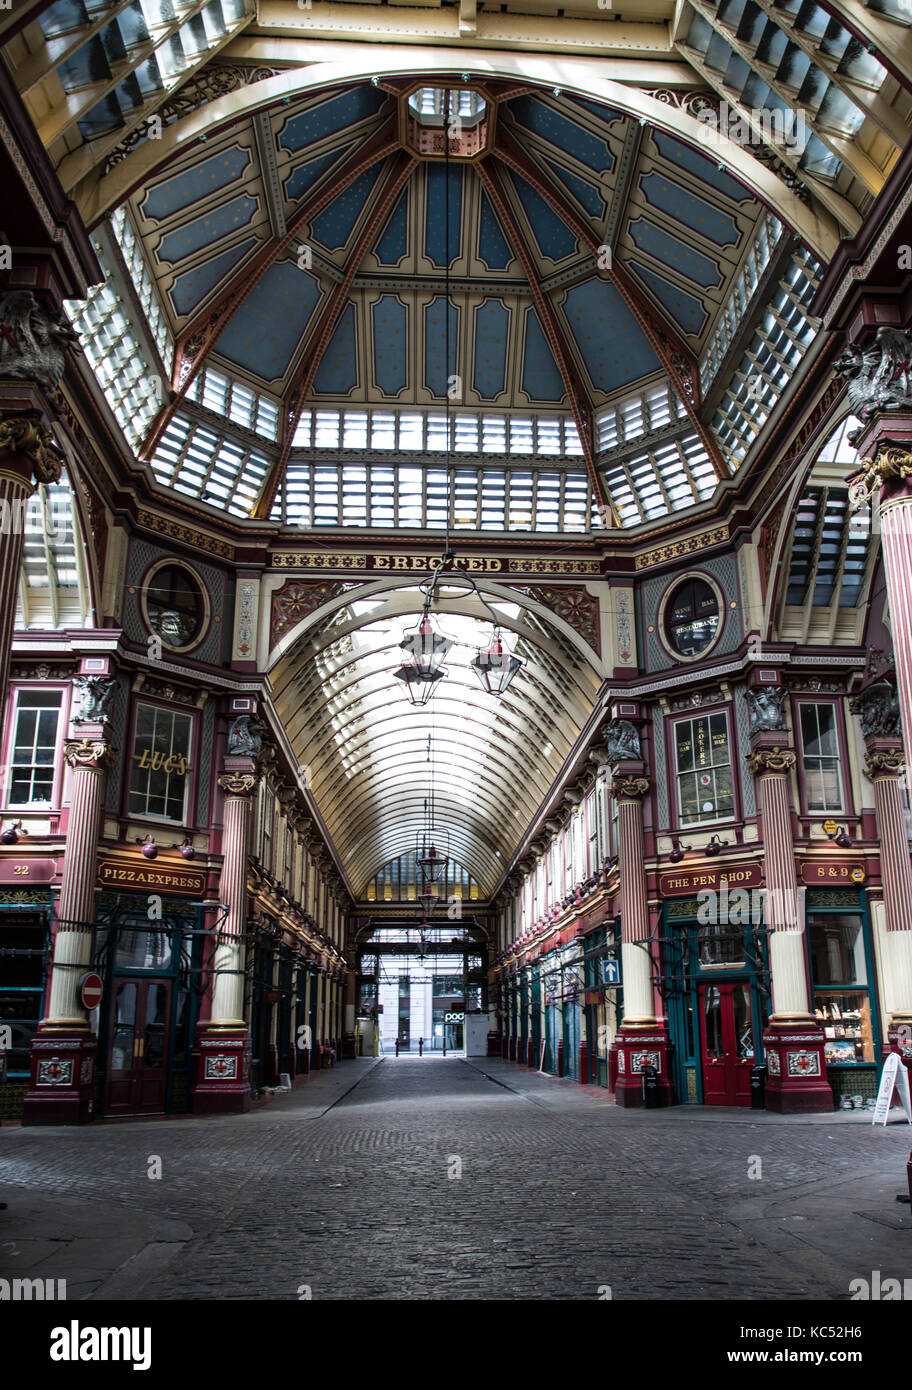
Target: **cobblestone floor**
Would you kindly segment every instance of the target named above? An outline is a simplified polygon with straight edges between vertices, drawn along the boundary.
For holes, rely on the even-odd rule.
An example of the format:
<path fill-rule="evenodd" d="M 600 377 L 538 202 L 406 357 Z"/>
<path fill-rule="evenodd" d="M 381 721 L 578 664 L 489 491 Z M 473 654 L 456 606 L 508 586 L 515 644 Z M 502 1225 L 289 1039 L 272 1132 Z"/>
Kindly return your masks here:
<path fill-rule="evenodd" d="M 879 1268 L 884 1278 L 912 1276 L 912 1220 L 895 1195 L 904 1191 L 911 1130 L 901 1123 L 878 1129 L 845 1115 L 781 1118 L 749 1111 L 622 1111 L 605 1099 L 502 1062 L 405 1058 L 349 1062 L 245 1116 L 54 1129 L 0 1128 L 0 1256 L 0 1276 L 67 1278 L 70 1299 L 297 1299 L 308 1290 L 313 1299 L 599 1299 L 609 1285 L 613 1299 L 847 1299 L 850 1280 Z"/>

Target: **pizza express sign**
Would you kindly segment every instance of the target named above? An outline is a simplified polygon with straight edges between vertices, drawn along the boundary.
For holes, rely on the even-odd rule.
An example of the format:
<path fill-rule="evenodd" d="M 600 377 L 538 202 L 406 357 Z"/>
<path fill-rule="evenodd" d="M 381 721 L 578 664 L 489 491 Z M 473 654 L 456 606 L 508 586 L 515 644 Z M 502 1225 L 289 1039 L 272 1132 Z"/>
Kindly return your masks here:
<path fill-rule="evenodd" d="M 206 887 L 206 876 L 203 871 L 182 867 L 155 866 L 144 863 L 135 863 L 117 860 L 101 859 L 98 865 L 98 879 L 101 884 L 112 887 L 148 889 L 166 893 L 203 895 Z"/>

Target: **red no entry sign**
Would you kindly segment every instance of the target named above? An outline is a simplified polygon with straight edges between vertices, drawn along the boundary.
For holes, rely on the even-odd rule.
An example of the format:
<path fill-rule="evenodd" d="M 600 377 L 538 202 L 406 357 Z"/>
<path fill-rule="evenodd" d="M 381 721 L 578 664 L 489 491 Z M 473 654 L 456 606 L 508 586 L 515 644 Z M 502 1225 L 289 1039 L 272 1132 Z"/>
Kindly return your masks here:
<path fill-rule="evenodd" d="M 81 999 L 84 1007 L 88 1010 L 94 1009 L 100 1001 L 103 990 L 103 984 L 100 976 L 95 973 L 89 973 L 83 977 L 80 986 Z"/>

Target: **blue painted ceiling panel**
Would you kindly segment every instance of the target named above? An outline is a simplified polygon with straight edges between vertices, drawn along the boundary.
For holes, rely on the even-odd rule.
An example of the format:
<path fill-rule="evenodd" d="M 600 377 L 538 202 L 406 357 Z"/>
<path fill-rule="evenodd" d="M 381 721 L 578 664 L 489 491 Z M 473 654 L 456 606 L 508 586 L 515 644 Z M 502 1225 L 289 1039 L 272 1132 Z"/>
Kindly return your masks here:
<path fill-rule="evenodd" d="M 166 180 L 151 188 L 141 206 L 142 215 L 151 220 L 161 221 L 172 214 L 200 201 L 211 193 L 237 180 L 244 173 L 251 161 L 251 154 L 236 145 L 218 154 L 213 155 L 183 173 Z"/>
<path fill-rule="evenodd" d="M 312 227 L 314 238 L 329 250 L 336 250 L 346 245 L 351 235 L 357 220 L 376 183 L 382 160 L 369 168 L 340 193 L 326 209 L 315 218 Z"/>
<path fill-rule="evenodd" d="M 342 314 L 327 348 L 322 357 L 314 379 L 314 393 L 345 395 L 358 385 L 358 367 L 356 349 L 355 318 L 355 308 L 353 303 L 349 302 Z"/>
<path fill-rule="evenodd" d="M 240 263 L 243 258 L 256 243 L 256 238 L 250 237 L 239 244 L 208 260 L 201 266 L 177 276 L 170 290 L 170 296 L 176 312 L 181 315 L 189 314 L 224 277 L 227 273 Z"/>
<path fill-rule="evenodd" d="M 291 173 L 285 181 L 285 195 L 289 200 L 296 201 L 312 186 L 331 165 L 348 153 L 352 146 L 347 145 L 299 164 Z"/>
<path fill-rule="evenodd" d="M 515 97 L 507 106 L 520 124 L 598 172 L 609 171 L 614 167 L 614 157 L 608 144 L 559 112 L 530 96 Z"/>
<path fill-rule="evenodd" d="M 594 387 L 607 393 L 657 371 L 660 365 L 634 317 L 616 289 L 609 281 L 594 277 L 568 291 L 564 303 L 564 312 Z"/>
<path fill-rule="evenodd" d="M 425 307 L 425 385 L 432 394 L 442 399 L 446 397 L 448 378 L 456 374 L 456 363 L 458 359 L 459 311 L 456 305 L 449 303 L 449 361 L 446 350 L 446 321 L 444 315 L 444 296 L 438 296 Z"/>
<path fill-rule="evenodd" d="M 688 335 L 699 336 L 702 332 L 708 318 L 708 314 L 700 300 L 681 289 L 672 285 L 654 270 L 632 260 L 627 263 L 629 268 L 651 292 L 672 318 Z"/>
<path fill-rule="evenodd" d="M 374 254 L 381 265 L 396 267 L 408 251 L 408 227 L 409 191 L 408 186 L 402 193 L 374 249 Z"/>
<path fill-rule="evenodd" d="M 532 402 L 554 403 L 563 400 L 565 393 L 563 382 L 535 309 L 531 307 L 526 312 L 525 335 L 525 347 L 523 359 L 522 389 Z"/>
<path fill-rule="evenodd" d="M 753 200 L 753 194 L 738 181 L 726 172 L 719 169 L 716 162 L 698 152 L 691 146 L 666 133 L 653 130 L 652 135 L 653 141 L 660 155 L 739 204 Z"/>
<path fill-rule="evenodd" d="M 511 170 L 511 178 L 541 252 L 545 256 L 556 262 L 578 251 L 577 240 L 569 229 L 537 191 L 520 176 Z"/>
<path fill-rule="evenodd" d="M 425 253 L 434 266 L 445 267 L 448 245 L 451 266 L 460 254 L 463 186 L 463 169 L 438 163 L 431 163 L 426 166 L 427 192 L 427 221 L 425 231 Z M 447 177 L 449 181 L 449 194 L 447 190 Z"/>
<path fill-rule="evenodd" d="M 271 266 L 249 293 L 216 342 L 215 351 L 268 381 L 283 377 L 296 347 L 304 332 L 320 296 L 319 282 L 313 274 L 299 269 L 294 262 L 283 261 Z"/>
<path fill-rule="evenodd" d="M 388 396 L 396 396 L 408 383 L 408 313 L 406 307 L 396 295 L 386 294 L 371 306 L 373 342 L 374 379 L 378 388 Z"/>
<path fill-rule="evenodd" d="M 505 270 L 514 261 L 514 256 L 486 194 L 482 192 L 480 202 L 478 249 L 478 257 L 490 270 Z"/>
<path fill-rule="evenodd" d="M 501 299 L 489 299 L 478 307 L 475 314 L 475 346 L 473 383 L 476 391 L 483 399 L 494 400 L 504 391 L 506 379 L 506 355 L 510 315 Z"/>
<path fill-rule="evenodd" d="M 704 288 L 715 288 L 722 284 L 723 276 L 717 264 L 676 237 L 643 218 L 638 218 L 629 223 L 629 233 L 635 245 L 688 279 Z"/>
<path fill-rule="evenodd" d="M 548 159 L 549 165 L 560 180 L 573 195 L 582 208 L 592 216 L 601 219 L 606 215 L 607 205 L 595 186 L 587 180 L 581 178 L 571 171 Z"/>
<path fill-rule="evenodd" d="M 387 100 L 386 95 L 367 83 L 342 94 L 287 120 L 278 137 L 279 145 L 289 151 L 296 152 L 338 131 L 375 115 Z"/>
<path fill-rule="evenodd" d="M 173 264 L 217 241 L 251 222 L 259 208 L 259 201 L 244 194 L 183 225 L 168 233 L 163 237 L 158 248 L 158 256 L 161 261 Z"/>
<path fill-rule="evenodd" d="M 720 246 L 738 245 L 739 231 L 734 219 L 674 182 L 667 179 L 654 170 L 640 178 L 640 187 L 647 202 L 677 221 Z"/>

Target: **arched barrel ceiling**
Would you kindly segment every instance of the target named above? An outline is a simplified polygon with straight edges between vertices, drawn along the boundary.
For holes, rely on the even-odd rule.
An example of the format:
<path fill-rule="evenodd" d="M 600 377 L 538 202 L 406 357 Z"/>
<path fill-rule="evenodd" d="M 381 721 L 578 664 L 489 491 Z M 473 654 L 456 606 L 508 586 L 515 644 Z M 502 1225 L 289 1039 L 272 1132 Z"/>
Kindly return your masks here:
<path fill-rule="evenodd" d="M 517 602 L 492 601 L 514 650 L 525 664 L 500 700 L 484 692 L 469 666 L 477 648 L 487 644 L 492 624 L 476 601 L 444 596 L 439 608 L 440 629 L 457 642 L 445 660 L 447 673 L 426 707 L 412 707 L 393 672 L 402 663 L 402 634 L 416 626 L 422 605 L 418 589 L 347 602 L 294 640 L 270 672 L 275 702 L 342 864 L 356 892 L 393 856 L 411 850 L 429 820 L 432 789 L 436 825 L 447 830 L 450 852 L 490 892 L 594 709 L 602 678 L 577 641 L 538 611 Z"/>

